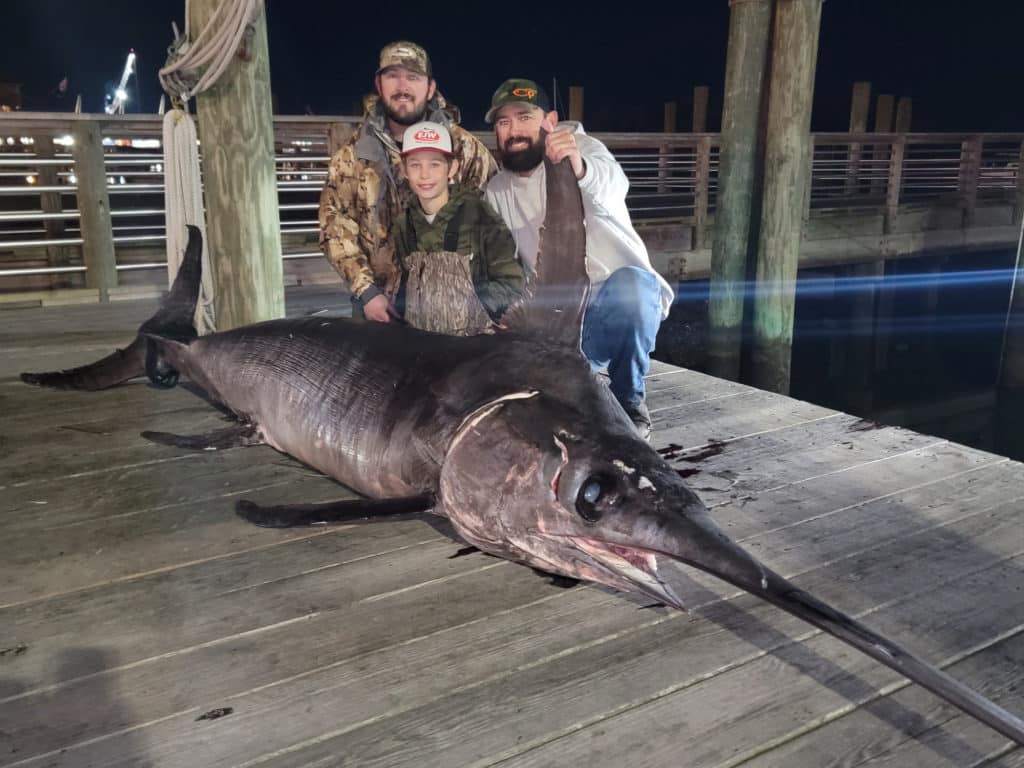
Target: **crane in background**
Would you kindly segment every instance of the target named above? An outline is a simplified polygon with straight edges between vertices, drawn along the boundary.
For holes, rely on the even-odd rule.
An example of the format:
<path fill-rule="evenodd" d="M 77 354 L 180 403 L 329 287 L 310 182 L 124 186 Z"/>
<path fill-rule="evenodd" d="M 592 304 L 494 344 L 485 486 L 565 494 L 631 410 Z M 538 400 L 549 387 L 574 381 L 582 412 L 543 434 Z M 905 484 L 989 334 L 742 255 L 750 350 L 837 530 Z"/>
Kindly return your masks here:
<path fill-rule="evenodd" d="M 128 96 L 126 88 L 129 79 L 135 72 L 135 64 L 136 56 L 134 49 L 130 49 L 125 64 L 119 84 L 113 94 L 107 95 L 108 102 L 105 108 L 106 113 L 111 114 L 124 114 L 124 109 Z"/>

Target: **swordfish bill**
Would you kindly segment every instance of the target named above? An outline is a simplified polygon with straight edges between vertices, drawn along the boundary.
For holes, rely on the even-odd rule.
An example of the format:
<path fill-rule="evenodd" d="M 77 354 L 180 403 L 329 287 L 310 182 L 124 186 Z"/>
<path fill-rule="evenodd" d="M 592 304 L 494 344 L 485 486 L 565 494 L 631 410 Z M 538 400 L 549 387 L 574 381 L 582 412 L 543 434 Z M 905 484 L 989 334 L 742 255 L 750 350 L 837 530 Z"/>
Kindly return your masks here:
<path fill-rule="evenodd" d="M 658 571 L 658 559 L 669 558 L 714 575 L 835 636 L 1024 746 L 1024 721 L 921 658 L 788 582 L 727 537 L 675 470 L 635 432 L 632 424 L 579 350 L 588 286 L 582 200 L 575 177 L 566 159 L 554 167 L 546 162 L 547 208 L 530 300 L 506 313 L 507 329 L 491 336 L 449 337 L 394 324 L 316 317 L 274 320 L 197 338 L 189 325 L 199 288 L 199 231 L 191 230 L 185 266 L 163 308 L 141 328 L 136 343 L 150 354 L 136 352 L 131 364 L 103 362 L 56 374 L 24 374 L 32 384 L 73 388 L 111 386 L 143 372 L 164 385 L 182 373 L 241 421 L 239 445 L 263 442 L 310 465 L 366 497 L 363 502 L 263 510 L 245 504 L 238 514 L 260 524 L 279 525 L 355 521 L 425 510 L 446 517 L 461 538 L 482 551 L 552 573 L 646 595 L 679 610 L 684 603 Z M 202 436 L 162 441 L 183 447 L 204 447 Z M 230 445 L 221 434 L 210 448 Z"/>

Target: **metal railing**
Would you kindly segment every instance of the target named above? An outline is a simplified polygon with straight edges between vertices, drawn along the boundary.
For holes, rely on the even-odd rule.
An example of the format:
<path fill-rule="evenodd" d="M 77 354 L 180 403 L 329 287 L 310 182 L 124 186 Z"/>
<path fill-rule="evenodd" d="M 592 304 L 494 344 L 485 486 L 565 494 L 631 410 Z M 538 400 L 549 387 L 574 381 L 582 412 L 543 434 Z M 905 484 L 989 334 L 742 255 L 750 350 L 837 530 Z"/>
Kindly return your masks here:
<path fill-rule="evenodd" d="M 73 147 L 68 144 L 76 120 L 100 122 L 118 272 L 164 268 L 163 156 L 160 149 L 161 121 L 160 117 L 14 113 L 0 115 L 0 291 L 9 289 L 10 278 L 38 278 L 35 284 L 46 285 L 46 278 L 84 274 Z M 1024 198 L 1021 168 L 1024 134 L 869 134 L 823 133 L 814 135 L 811 180 L 805 206 L 806 216 L 837 211 L 884 213 L 889 221 L 903 208 L 926 205 L 960 206 L 967 227 L 978 205 L 1011 203 L 1019 209 Z M 668 223 L 693 227 L 693 248 L 706 247 L 718 192 L 720 137 L 716 134 L 645 134 L 595 133 L 616 155 L 631 183 L 626 203 L 636 223 Z M 358 122 L 356 117 L 276 117 L 275 151 L 284 259 L 319 259 L 317 210 L 320 192 L 327 177 L 329 128 L 334 124 Z M 493 135 L 481 132 L 478 136 L 493 150 Z"/>

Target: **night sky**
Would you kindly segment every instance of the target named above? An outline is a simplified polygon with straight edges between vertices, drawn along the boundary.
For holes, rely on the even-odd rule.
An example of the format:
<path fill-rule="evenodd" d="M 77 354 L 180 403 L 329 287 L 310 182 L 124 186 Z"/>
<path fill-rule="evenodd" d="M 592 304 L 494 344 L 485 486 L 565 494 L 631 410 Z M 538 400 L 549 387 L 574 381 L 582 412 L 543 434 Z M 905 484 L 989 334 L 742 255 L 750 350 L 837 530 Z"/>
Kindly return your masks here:
<path fill-rule="evenodd" d="M 719 128 L 728 24 L 728 0 L 677 0 L 673 3 L 625 3 L 610 12 L 595 12 L 595 4 L 426 2 L 399 4 L 363 1 L 267 0 L 272 83 L 281 114 L 350 114 L 363 93 L 370 92 L 380 46 L 393 39 L 409 38 L 425 46 L 432 57 L 440 90 L 462 110 L 465 126 L 480 130 L 491 93 L 506 76 L 529 76 L 548 88 L 557 77 L 560 101 L 566 103 L 570 84 L 585 88 L 585 124 L 589 130 L 661 130 L 664 101 L 677 100 L 680 129 L 689 129 L 693 85 L 710 85 L 709 130 Z M 874 92 L 913 97 L 914 130 L 1024 130 L 1024 98 L 1020 98 L 1024 61 L 1020 49 L 1024 4 L 1011 0 L 960 2 L 913 0 L 826 0 L 823 12 L 812 129 L 847 130 L 851 84 L 856 80 L 871 80 Z M 118 81 L 129 47 L 139 56 L 140 79 L 130 87 L 128 111 L 156 112 L 161 92 L 156 72 L 165 62 L 173 20 L 183 27 L 185 0 L 5 0 L 0 10 L 0 81 L 23 82 L 24 109 L 72 110 L 76 93 L 82 93 L 84 111 L 103 111 L 104 94 Z M 55 88 L 65 75 L 69 80 L 68 93 L 61 98 Z"/>

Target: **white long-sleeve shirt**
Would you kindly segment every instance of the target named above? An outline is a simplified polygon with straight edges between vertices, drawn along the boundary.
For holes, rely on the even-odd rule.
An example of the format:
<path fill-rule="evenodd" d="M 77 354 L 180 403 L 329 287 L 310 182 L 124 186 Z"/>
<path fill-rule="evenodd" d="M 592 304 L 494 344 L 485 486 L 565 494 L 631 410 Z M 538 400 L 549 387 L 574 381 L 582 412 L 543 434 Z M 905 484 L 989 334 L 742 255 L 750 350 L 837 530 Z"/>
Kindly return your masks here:
<path fill-rule="evenodd" d="M 674 291 L 663 277 L 653 269 L 644 243 L 632 225 L 626 203 L 629 182 L 619 163 L 603 143 L 585 134 L 581 124 L 574 122 L 561 122 L 555 130 L 572 130 L 585 163 L 585 174 L 579 181 L 585 216 L 588 274 L 595 289 L 591 293 L 591 300 L 597 295 L 599 285 L 617 269 L 628 266 L 639 267 L 657 276 L 661 290 L 662 319 L 666 317 L 674 299 Z M 522 176 L 504 169 L 491 178 L 485 190 L 485 199 L 501 216 L 512 233 L 520 259 L 527 268 L 534 272 L 539 245 L 539 233 L 545 216 L 546 190 L 546 166 L 542 163 L 528 175 Z"/>

